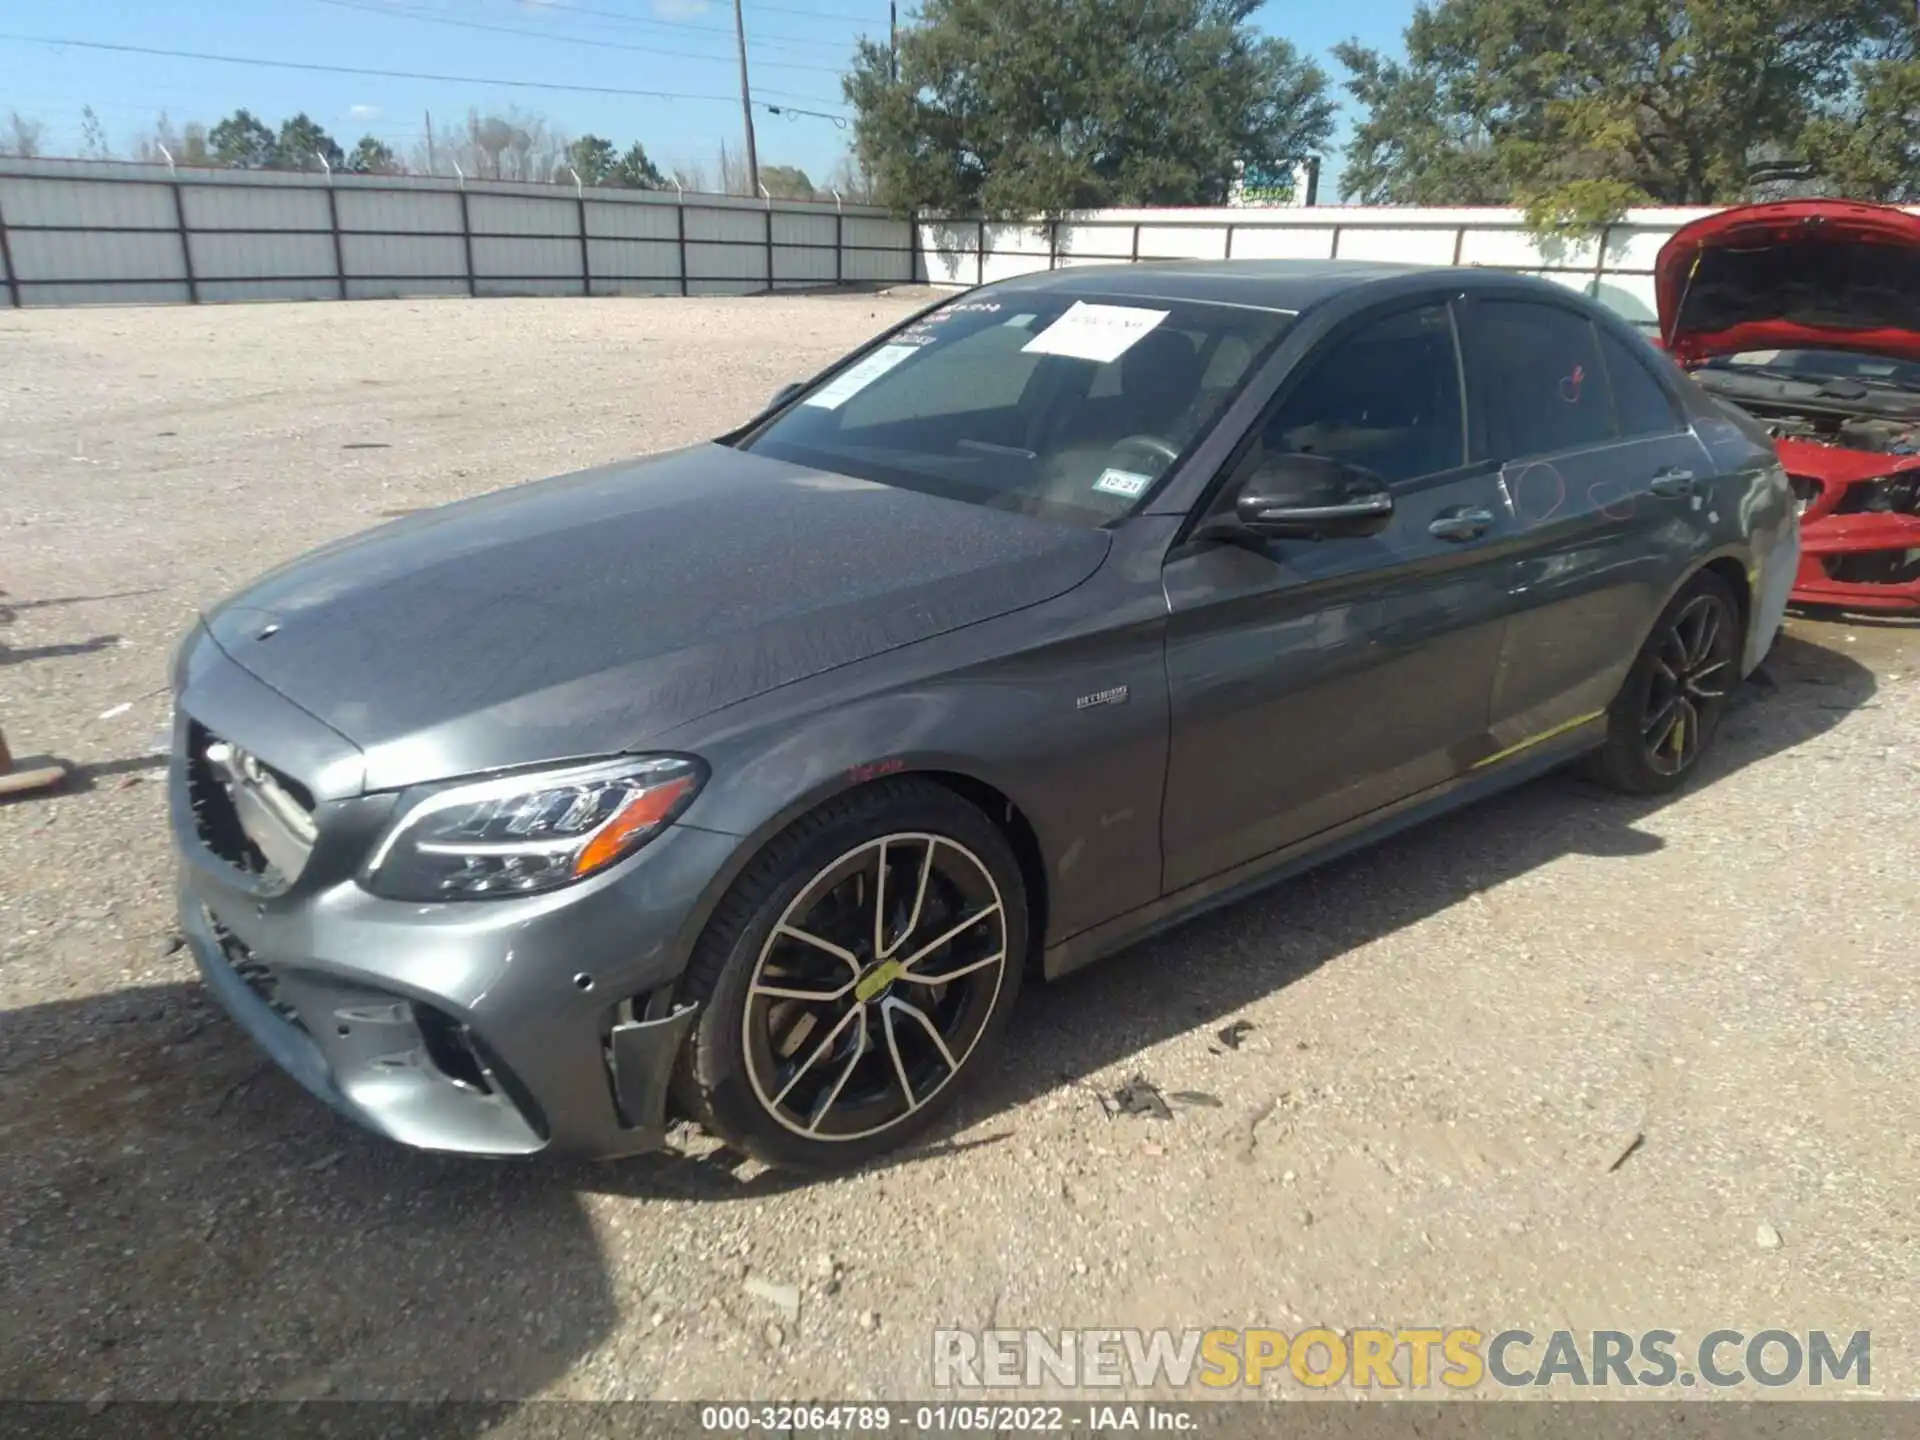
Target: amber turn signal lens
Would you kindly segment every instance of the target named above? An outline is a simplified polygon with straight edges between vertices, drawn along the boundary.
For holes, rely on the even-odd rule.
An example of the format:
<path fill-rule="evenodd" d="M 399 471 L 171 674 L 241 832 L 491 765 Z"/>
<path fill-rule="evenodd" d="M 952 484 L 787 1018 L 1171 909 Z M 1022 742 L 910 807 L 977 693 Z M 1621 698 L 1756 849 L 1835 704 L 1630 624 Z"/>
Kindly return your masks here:
<path fill-rule="evenodd" d="M 695 784 L 693 776 L 685 776 L 665 784 L 639 792 L 609 820 L 576 857 L 573 868 L 574 877 L 584 877 L 620 859 L 636 841 L 671 817 L 676 808 Z"/>

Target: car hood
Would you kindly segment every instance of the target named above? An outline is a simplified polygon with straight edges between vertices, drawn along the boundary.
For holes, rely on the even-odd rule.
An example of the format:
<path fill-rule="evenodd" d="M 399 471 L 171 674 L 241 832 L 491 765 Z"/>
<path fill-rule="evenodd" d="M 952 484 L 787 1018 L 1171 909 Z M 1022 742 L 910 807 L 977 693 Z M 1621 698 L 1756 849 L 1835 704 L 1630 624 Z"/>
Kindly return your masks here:
<path fill-rule="evenodd" d="M 1890 206 L 1838 201 L 1794 201 L 1731 208 L 1685 225 L 1664 245 L 1656 260 L 1656 293 L 1663 344 L 1685 365 L 1716 355 L 1764 349 L 1815 348 L 1858 351 L 1920 361 L 1920 217 Z"/>
<path fill-rule="evenodd" d="M 713 445 L 529 484 L 409 517 L 316 550 L 267 575 L 205 617 L 212 636 L 235 662 L 366 752 L 368 790 L 504 767 L 622 751 L 730 704 L 815 674 L 1050 599 L 1086 580 L 1108 552 L 1107 534 L 820 472 Z"/>

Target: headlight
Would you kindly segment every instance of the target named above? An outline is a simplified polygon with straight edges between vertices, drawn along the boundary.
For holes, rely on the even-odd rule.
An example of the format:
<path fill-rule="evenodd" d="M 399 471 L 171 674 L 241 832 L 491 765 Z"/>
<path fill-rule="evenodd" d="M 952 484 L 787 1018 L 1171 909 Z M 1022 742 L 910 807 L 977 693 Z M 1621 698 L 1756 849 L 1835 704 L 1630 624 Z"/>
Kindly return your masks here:
<path fill-rule="evenodd" d="M 687 756 L 639 757 L 498 778 L 435 791 L 400 815 L 382 838 L 360 879 L 366 889 L 388 898 L 423 901 L 489 898 L 551 891 L 606 869 L 646 844 L 688 806 L 705 778 L 704 766 Z"/>

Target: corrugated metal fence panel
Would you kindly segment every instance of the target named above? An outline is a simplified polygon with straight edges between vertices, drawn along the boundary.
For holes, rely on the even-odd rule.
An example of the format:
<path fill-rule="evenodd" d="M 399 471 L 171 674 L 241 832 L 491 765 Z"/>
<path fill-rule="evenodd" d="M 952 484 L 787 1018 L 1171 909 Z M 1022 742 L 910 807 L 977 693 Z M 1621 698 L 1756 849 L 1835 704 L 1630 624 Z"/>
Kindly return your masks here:
<path fill-rule="evenodd" d="M 804 284 L 808 285 L 831 284 L 835 278 L 835 251 L 830 244 L 824 247 L 813 246 L 803 247 L 784 246 L 775 248 L 772 258 L 772 281 L 778 285 Z"/>
<path fill-rule="evenodd" d="M 248 189 L 235 186 L 194 185 L 181 187 L 181 201 L 188 228 L 195 230 L 272 230 L 276 231 L 329 230 L 331 223 L 325 190 L 279 186 Z"/>
<path fill-rule="evenodd" d="M 494 238 L 476 236 L 472 241 L 474 274 L 480 277 L 550 277 L 555 278 L 570 277 L 578 283 L 582 272 L 581 248 L 577 239 L 563 238 L 556 239 L 532 237 Z"/>
<path fill-rule="evenodd" d="M 651 239 L 676 239 L 678 234 L 677 207 L 669 204 L 623 203 L 599 200 L 589 196 L 587 203 L 587 226 L 589 236 L 612 238 Z"/>
<path fill-rule="evenodd" d="M 842 280 L 855 283 L 873 283 L 877 282 L 912 283 L 916 278 L 914 256 L 906 250 L 864 249 L 848 248 L 842 255 Z"/>
<path fill-rule="evenodd" d="M 579 236 L 579 212 L 577 199 L 535 199 L 472 193 L 468 198 L 470 223 L 474 235 L 543 236 Z"/>
<path fill-rule="evenodd" d="M 831 250 L 835 242 L 835 220 L 831 213 L 804 213 L 775 210 L 772 215 L 772 238 L 776 245 L 807 245 L 824 246 Z"/>
<path fill-rule="evenodd" d="M 110 284 L 94 281 L 69 284 L 21 285 L 21 305 L 28 307 L 61 307 L 102 304 L 167 304 L 187 302 L 191 297 L 186 282 L 168 283 L 161 282 Z"/>
<path fill-rule="evenodd" d="M 88 229 L 127 228 L 176 228 L 178 223 L 171 190 L 164 184 L 132 183 L 0 176 L 0 209 L 10 226 L 63 226 Z"/>
<path fill-rule="evenodd" d="M 686 210 L 686 233 L 689 239 L 765 245 L 767 233 L 767 212 L 758 210 L 725 209 L 689 204 Z"/>
<path fill-rule="evenodd" d="M 670 240 L 590 239 L 588 243 L 589 262 L 594 279 L 647 278 L 676 281 L 680 273 L 679 244 Z"/>
<path fill-rule="evenodd" d="M 452 192 L 379 190 L 342 187 L 336 194 L 342 230 L 371 231 L 439 232 L 459 233 L 461 226 L 460 197 Z"/>
<path fill-rule="evenodd" d="M 277 278 L 330 277 L 337 276 L 331 235 L 323 234 L 195 233 L 189 235 L 194 274 L 202 280 L 264 280 Z"/>
<path fill-rule="evenodd" d="M 1338 258 L 1368 260 L 1393 263 L 1442 265 L 1451 263 L 1459 232 L 1452 228 L 1435 227 L 1403 228 L 1341 227 L 1337 254 Z"/>
<path fill-rule="evenodd" d="M 717 280 L 733 282 L 752 281 L 763 286 L 768 280 L 768 251 L 761 245 L 689 242 L 686 249 L 686 273 L 690 280 Z"/>
<path fill-rule="evenodd" d="M 186 279 L 186 265 L 177 232 L 101 231 L 38 231 L 11 229 L 9 242 L 20 281 L 100 282 Z"/>
<path fill-rule="evenodd" d="M 369 235 L 343 234 L 340 246 L 349 278 L 442 278 L 459 277 L 463 286 L 466 269 L 464 241 L 458 236 L 420 235 Z"/>
<path fill-rule="evenodd" d="M 1225 258 L 1227 251 L 1227 233 L 1225 225 L 1215 226 L 1142 226 L 1139 231 L 1138 255 L 1142 259 L 1185 259 L 1216 260 Z"/>

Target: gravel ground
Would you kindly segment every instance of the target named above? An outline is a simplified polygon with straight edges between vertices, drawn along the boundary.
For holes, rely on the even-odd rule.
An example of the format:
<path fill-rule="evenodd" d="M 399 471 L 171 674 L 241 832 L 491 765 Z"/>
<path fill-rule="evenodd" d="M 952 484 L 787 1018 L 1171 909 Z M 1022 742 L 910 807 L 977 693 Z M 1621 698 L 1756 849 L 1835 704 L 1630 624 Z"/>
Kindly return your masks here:
<path fill-rule="evenodd" d="M 1873 1393 L 1920 1394 L 1914 1194 L 1920 1167 L 1920 1036 L 1912 996 L 1920 628 L 1797 620 L 1727 726 L 1708 775 L 1671 803 L 1625 802 L 1557 776 L 1359 855 L 1025 998 L 999 1064 L 936 1145 L 855 1178 L 809 1185 L 733 1166 L 694 1137 L 679 1154 L 595 1167 L 461 1162 L 407 1153 L 338 1121 L 263 1063 L 172 951 L 161 762 L 153 756 L 169 647 L 196 605 L 308 546 L 402 511 L 719 432 L 770 392 L 920 303 L 904 296 L 718 300 L 421 302 L 0 313 L 0 719 L 20 754 L 57 753 L 79 764 L 76 793 L 0 805 L 0 1395 L 40 1397 L 894 1397 L 928 1395 L 936 1326 L 1476 1325 L 1486 1329 L 1871 1329 Z M 1112 1113 L 1102 1098 L 1139 1075 L 1170 1097 L 1170 1119 Z M 747 1281 L 797 1288 L 794 1312 Z"/>

